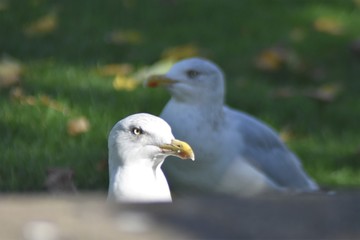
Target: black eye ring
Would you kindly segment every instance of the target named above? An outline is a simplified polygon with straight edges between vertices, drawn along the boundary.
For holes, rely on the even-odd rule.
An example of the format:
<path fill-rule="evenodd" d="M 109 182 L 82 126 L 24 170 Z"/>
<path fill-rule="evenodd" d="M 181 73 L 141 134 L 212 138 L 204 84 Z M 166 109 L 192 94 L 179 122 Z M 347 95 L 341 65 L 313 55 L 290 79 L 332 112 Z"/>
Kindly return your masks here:
<path fill-rule="evenodd" d="M 200 73 L 194 70 L 189 70 L 188 72 L 187 70 L 187 74 L 190 78 L 194 78 L 198 76 L 199 74 Z"/>
<path fill-rule="evenodd" d="M 143 134 L 143 130 L 142 129 L 137 127 L 133 127 L 131 130 L 132 134 L 136 135 L 140 135 Z"/>

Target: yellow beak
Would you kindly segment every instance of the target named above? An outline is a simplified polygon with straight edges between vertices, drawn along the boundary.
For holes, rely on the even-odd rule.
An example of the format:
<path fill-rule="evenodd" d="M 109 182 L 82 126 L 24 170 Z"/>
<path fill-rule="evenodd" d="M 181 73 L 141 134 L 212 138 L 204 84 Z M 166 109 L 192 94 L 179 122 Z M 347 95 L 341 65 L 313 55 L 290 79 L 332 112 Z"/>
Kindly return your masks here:
<path fill-rule="evenodd" d="M 195 159 L 194 153 L 192 149 L 188 143 L 175 139 L 171 141 L 171 144 L 165 144 L 160 146 L 163 152 L 171 155 L 176 156 L 182 159 L 190 159 L 194 161 Z"/>
<path fill-rule="evenodd" d="M 153 75 L 149 77 L 145 83 L 145 86 L 150 87 L 166 86 L 174 84 L 178 82 L 178 81 L 168 78 L 164 75 Z"/>

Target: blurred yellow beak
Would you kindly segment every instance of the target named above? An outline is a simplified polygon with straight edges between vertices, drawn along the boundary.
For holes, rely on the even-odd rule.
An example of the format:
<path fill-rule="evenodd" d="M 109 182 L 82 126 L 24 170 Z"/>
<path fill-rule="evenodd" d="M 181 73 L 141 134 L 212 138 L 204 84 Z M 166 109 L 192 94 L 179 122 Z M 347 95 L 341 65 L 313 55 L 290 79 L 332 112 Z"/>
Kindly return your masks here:
<path fill-rule="evenodd" d="M 168 78 L 164 75 L 153 75 L 149 77 L 145 83 L 145 86 L 150 87 L 166 86 L 174 84 L 178 82 L 178 81 Z"/>
<path fill-rule="evenodd" d="M 195 159 L 194 153 L 192 149 L 188 143 L 175 139 L 173 140 L 172 140 L 171 144 L 165 144 L 160 146 L 160 147 L 163 151 L 163 152 L 171 155 L 176 156 L 182 159 L 190 159 L 194 161 Z"/>

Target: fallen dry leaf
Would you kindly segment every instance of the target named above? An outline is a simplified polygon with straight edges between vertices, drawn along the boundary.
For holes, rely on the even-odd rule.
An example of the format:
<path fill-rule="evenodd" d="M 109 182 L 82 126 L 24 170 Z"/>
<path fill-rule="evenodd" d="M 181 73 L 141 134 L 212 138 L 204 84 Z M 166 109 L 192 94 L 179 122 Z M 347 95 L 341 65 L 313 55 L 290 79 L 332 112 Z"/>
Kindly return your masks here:
<path fill-rule="evenodd" d="M 64 114 L 68 114 L 69 112 L 68 108 L 66 106 L 59 102 L 51 98 L 50 96 L 42 94 L 36 97 L 35 96 L 27 95 L 21 87 L 16 87 L 11 89 L 10 94 L 10 98 L 13 100 L 19 101 L 21 104 L 33 106 L 36 105 L 42 105 L 60 112 Z"/>
<path fill-rule="evenodd" d="M 26 35 L 31 36 L 35 36 L 49 33 L 54 31 L 57 27 L 58 21 L 57 14 L 53 12 L 51 12 L 46 15 L 37 20 L 36 20 L 25 27 L 24 31 Z"/>
<path fill-rule="evenodd" d="M 0 61 L 0 88 L 8 87 L 13 85 L 19 82 L 20 80 L 21 75 L 23 71 L 23 68 L 20 62 L 12 58 L 8 57 L 3 57 Z"/>
<path fill-rule="evenodd" d="M 121 90 L 132 91 L 137 87 L 139 83 L 133 78 L 128 76 L 121 75 L 117 75 L 114 80 L 113 83 L 113 87 L 117 90 Z"/>
<path fill-rule="evenodd" d="M 143 36 L 139 31 L 133 30 L 116 30 L 112 32 L 106 37 L 106 38 L 109 43 L 118 44 L 120 45 L 125 44 L 129 44 L 136 45 L 140 44 L 144 41 L 144 37 Z"/>
<path fill-rule="evenodd" d="M 165 59 L 170 59 L 176 61 L 180 60 L 181 59 L 197 56 L 201 55 L 200 54 L 200 52 L 199 48 L 192 44 L 186 44 L 188 45 L 177 46 L 165 49 L 162 54 L 162 58 Z"/>
<path fill-rule="evenodd" d="M 326 84 L 314 90 L 310 90 L 304 91 L 304 95 L 310 98 L 323 103 L 330 103 L 334 101 L 340 92 L 341 91 L 341 87 L 337 84 Z"/>
<path fill-rule="evenodd" d="M 63 168 L 58 167 L 54 168 L 48 168 L 46 172 L 46 177 L 45 182 L 44 184 L 48 191 L 52 193 L 74 193 L 78 192 L 73 179 L 74 175 L 74 171 L 72 169 L 68 168 Z"/>
<path fill-rule="evenodd" d="M 124 75 L 128 75 L 132 72 L 134 71 L 134 67 L 130 64 L 109 64 L 97 68 L 98 73 L 104 76 L 109 76 Z"/>
<path fill-rule="evenodd" d="M 314 27 L 317 31 L 327 33 L 333 35 L 339 35 L 343 34 L 344 30 L 344 28 L 342 24 L 339 20 L 337 20 L 327 17 L 320 17 L 314 21 Z"/>
<path fill-rule="evenodd" d="M 76 136 L 84 133 L 89 131 L 90 127 L 90 124 L 87 118 L 83 117 L 79 117 L 79 118 L 72 119 L 68 121 L 67 127 L 67 131 L 70 136 Z"/>
<path fill-rule="evenodd" d="M 282 46 L 276 46 L 263 50 L 255 59 L 255 66 L 260 70 L 270 72 L 274 72 L 279 70 L 286 66 L 287 67 L 292 70 L 299 71 L 304 71 L 304 66 L 301 60 L 297 54 L 293 50 L 286 48 Z"/>
<path fill-rule="evenodd" d="M 280 69 L 283 65 L 285 61 L 285 57 L 284 52 L 277 48 L 271 48 L 263 51 L 256 57 L 255 62 L 255 66 L 259 69 L 265 71 L 275 71 Z"/>
<path fill-rule="evenodd" d="M 68 113 L 68 110 L 64 105 L 57 101 L 51 98 L 50 96 L 46 95 L 40 95 L 39 98 L 40 102 L 45 106 L 53 109 L 60 112 L 64 113 Z"/>
<path fill-rule="evenodd" d="M 285 143 L 289 141 L 294 138 L 294 134 L 290 127 L 288 126 L 283 127 L 279 132 L 279 135 L 280 139 L 284 141 Z"/>

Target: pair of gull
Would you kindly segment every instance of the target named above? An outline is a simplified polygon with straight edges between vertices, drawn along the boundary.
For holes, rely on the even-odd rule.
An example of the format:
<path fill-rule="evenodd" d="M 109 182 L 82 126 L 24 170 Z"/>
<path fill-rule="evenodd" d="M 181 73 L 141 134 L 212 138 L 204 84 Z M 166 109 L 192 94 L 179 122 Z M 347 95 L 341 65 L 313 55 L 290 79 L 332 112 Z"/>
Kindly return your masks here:
<path fill-rule="evenodd" d="M 299 160 L 286 146 L 272 129 L 262 122 L 247 114 L 230 108 L 224 104 L 225 92 L 224 75 L 218 66 L 207 60 L 196 58 L 189 58 L 176 63 L 165 75 L 150 76 L 146 85 L 150 87 L 165 86 L 172 96 L 159 117 L 143 113 L 131 115 L 118 122 L 110 132 L 108 144 L 109 150 L 109 199 L 117 201 L 143 202 L 162 201 L 172 201 L 168 181 L 175 195 L 197 194 L 204 193 L 222 193 L 240 196 L 251 196 L 269 192 L 304 191 L 316 191 L 319 186 L 305 173 Z M 196 162 L 169 159 L 164 163 L 165 158 L 170 155 L 180 158 L 194 160 L 196 154 Z M 166 178 L 161 168 L 163 163 Z M 180 140 L 174 138 L 173 133 Z"/>

